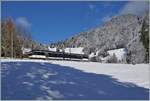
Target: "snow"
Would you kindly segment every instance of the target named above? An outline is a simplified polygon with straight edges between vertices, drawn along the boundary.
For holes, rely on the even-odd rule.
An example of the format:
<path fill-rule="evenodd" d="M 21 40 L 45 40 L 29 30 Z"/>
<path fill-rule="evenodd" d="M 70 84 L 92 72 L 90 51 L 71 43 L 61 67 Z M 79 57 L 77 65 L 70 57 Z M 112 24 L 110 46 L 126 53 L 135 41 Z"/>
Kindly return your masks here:
<path fill-rule="evenodd" d="M 98 74 L 103 74 L 110 75 L 122 82 L 130 82 L 142 87 L 149 88 L 149 65 L 147 64 L 138 64 L 134 65 L 130 64 L 109 64 L 93 62 L 83 62 L 69 61 L 65 61 L 49 60 L 39 60 L 29 59 L 23 60 L 15 59 L 17 60 L 8 59 L 4 59 L 0 61 L 3 62 L 19 61 L 28 62 L 35 62 L 48 63 L 57 64 L 62 66 L 66 66 L 77 69 L 81 70 L 85 72 L 88 72 Z M 52 74 L 44 74 L 47 75 L 54 75 Z"/>
<path fill-rule="evenodd" d="M 48 79 L 50 77 L 48 76 L 54 75 L 58 75 L 55 73 L 47 73 L 43 75 L 43 78 Z"/>
<path fill-rule="evenodd" d="M 65 48 L 65 52 L 68 53 L 73 53 L 80 54 L 84 54 L 83 49 L 83 47 L 78 47 L 76 48 Z"/>
<path fill-rule="evenodd" d="M 81 70 L 85 72 L 93 73 L 98 74 L 104 74 L 112 76 L 112 77 L 117 79 L 122 82 L 130 82 L 135 84 L 141 87 L 148 88 L 149 88 L 149 68 L 148 64 L 138 64 L 134 65 L 130 64 L 105 64 L 93 62 L 80 62 L 64 61 L 51 61 L 51 63 L 56 64 L 58 64 L 62 66 L 66 66 Z"/>
<path fill-rule="evenodd" d="M 31 73 L 27 73 L 26 76 L 31 78 L 34 79 L 36 77 Z"/>
<path fill-rule="evenodd" d="M 47 57 L 43 55 L 30 55 L 29 58 L 41 58 L 45 59 Z"/>
<path fill-rule="evenodd" d="M 22 53 L 25 54 L 31 51 L 33 49 L 29 48 L 26 48 L 22 47 Z"/>
<path fill-rule="evenodd" d="M 115 99 L 113 100 L 120 99 L 135 99 L 133 100 L 142 99 L 148 99 L 149 91 L 148 92 L 149 86 L 149 68 L 148 64 L 138 64 L 134 65 L 130 64 L 105 64 L 93 62 L 82 62 L 68 61 L 46 60 L 40 60 L 28 59 L 24 60 L 16 59 L 1 59 L 1 63 L 2 67 L 1 71 L 2 73 L 2 99 L 17 99 L 21 100 L 30 99 L 30 100 L 35 99 L 41 100 L 60 99 L 88 99 Z"/>
<path fill-rule="evenodd" d="M 56 47 L 54 48 L 48 47 L 48 50 L 51 51 L 56 52 L 57 48 Z"/>
<path fill-rule="evenodd" d="M 109 55 L 105 57 L 100 56 L 100 60 L 101 59 L 103 63 L 106 63 L 108 59 L 112 56 L 113 56 L 114 53 L 116 57 L 117 57 L 118 61 L 122 61 L 126 56 L 127 52 L 125 48 L 121 48 L 119 49 L 109 50 L 105 52 L 108 52 Z M 96 57 L 97 57 L 100 51 L 101 50 L 99 50 L 94 53 L 93 51 L 89 56 L 89 58 Z"/>
<path fill-rule="evenodd" d="M 75 48 L 64 48 L 65 53 L 71 53 L 80 54 L 84 54 L 83 49 L 85 48 L 81 47 L 77 47 Z M 51 51 L 56 52 L 57 48 L 56 47 L 52 48 L 48 47 L 48 50 Z M 62 52 L 62 49 L 60 49 L 60 52 Z"/>
<path fill-rule="evenodd" d="M 93 52 L 90 54 L 89 53 L 89 58 L 91 58 L 97 56 L 99 56 Z"/>
<path fill-rule="evenodd" d="M 22 82 L 22 84 L 30 86 L 33 86 L 33 84 L 29 82 Z"/>
<path fill-rule="evenodd" d="M 118 60 L 122 60 L 124 56 L 125 56 L 127 52 L 126 52 L 125 48 L 119 48 L 121 49 L 116 49 L 107 51 L 110 56 L 114 56 L 112 55 L 115 54 Z"/>

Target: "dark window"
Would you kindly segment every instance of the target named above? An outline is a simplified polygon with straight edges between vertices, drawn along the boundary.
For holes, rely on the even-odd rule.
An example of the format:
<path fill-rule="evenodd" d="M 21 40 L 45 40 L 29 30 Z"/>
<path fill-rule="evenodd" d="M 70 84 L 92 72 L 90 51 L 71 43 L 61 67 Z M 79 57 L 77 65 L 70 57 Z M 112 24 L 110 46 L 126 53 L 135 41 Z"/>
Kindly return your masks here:
<path fill-rule="evenodd" d="M 33 52 L 33 55 L 45 55 L 45 53 L 43 52 Z"/>

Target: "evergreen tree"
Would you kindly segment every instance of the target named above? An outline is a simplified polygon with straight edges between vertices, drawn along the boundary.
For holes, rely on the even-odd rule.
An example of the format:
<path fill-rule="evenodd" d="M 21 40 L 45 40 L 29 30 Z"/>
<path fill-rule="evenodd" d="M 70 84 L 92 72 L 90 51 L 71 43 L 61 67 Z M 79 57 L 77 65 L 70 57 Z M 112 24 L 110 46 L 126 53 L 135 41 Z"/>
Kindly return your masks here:
<path fill-rule="evenodd" d="M 147 63 L 149 60 L 149 26 L 144 19 L 141 31 L 141 40 L 145 49 L 146 49 L 145 59 Z"/>
<path fill-rule="evenodd" d="M 118 61 L 118 60 L 115 54 L 113 52 L 113 55 L 106 61 L 109 63 L 117 63 Z"/>

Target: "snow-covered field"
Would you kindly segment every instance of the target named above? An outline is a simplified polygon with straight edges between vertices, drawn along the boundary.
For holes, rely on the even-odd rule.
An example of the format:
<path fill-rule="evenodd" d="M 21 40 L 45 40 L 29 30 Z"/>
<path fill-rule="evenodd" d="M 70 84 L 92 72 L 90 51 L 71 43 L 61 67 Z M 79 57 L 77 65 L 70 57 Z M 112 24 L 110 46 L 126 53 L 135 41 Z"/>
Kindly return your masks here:
<path fill-rule="evenodd" d="M 27 60 L 29 59 L 24 60 L 12 59 L 14 60 L 8 59 L 1 59 L 2 85 L 2 99 L 13 99 L 11 100 L 20 99 L 31 99 L 29 100 L 36 99 L 115 99 L 135 99 L 133 100 L 142 99 L 148 99 L 149 91 L 149 64 L 139 64 L 135 65 L 129 64 L 104 64 L 93 62 L 83 62 L 67 61 L 45 60 Z"/>
<path fill-rule="evenodd" d="M 149 65 L 147 64 L 139 64 L 135 65 L 129 64 L 104 64 L 93 62 L 80 62 L 64 61 L 51 61 L 51 63 L 56 64 L 63 65 L 61 66 L 66 66 L 81 70 L 85 72 L 93 73 L 98 74 L 104 74 L 112 76 L 114 78 L 118 79 L 118 81 L 124 82 L 128 82 L 133 83 L 137 85 L 142 87 L 149 88 Z"/>

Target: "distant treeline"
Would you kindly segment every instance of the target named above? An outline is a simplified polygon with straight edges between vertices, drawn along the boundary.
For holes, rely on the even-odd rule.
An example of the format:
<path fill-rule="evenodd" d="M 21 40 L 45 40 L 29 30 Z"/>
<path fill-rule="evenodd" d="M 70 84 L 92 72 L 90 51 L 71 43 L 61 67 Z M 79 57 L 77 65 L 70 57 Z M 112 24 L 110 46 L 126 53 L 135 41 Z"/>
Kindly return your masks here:
<path fill-rule="evenodd" d="M 31 32 L 22 26 L 16 25 L 12 18 L 8 18 L 7 20 L 2 20 L 1 25 L 1 55 L 2 57 L 6 57 L 21 58 L 23 54 L 22 53 L 22 48 L 23 48 L 40 49 L 44 47 L 42 44 L 40 44 L 32 39 Z"/>

